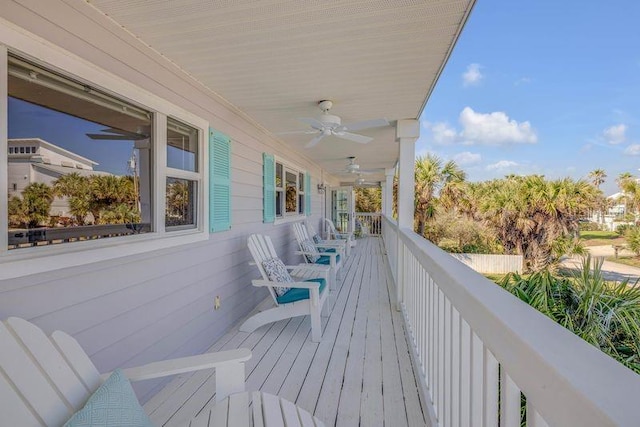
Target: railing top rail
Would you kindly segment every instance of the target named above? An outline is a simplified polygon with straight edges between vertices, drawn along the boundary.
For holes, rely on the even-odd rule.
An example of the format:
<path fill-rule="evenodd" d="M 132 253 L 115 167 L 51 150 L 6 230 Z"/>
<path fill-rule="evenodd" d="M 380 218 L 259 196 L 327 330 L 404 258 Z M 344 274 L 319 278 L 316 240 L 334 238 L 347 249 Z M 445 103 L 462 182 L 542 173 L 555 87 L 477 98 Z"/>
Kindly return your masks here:
<path fill-rule="evenodd" d="M 550 425 L 571 425 L 624 426 L 638 425 L 640 418 L 640 406 L 637 402 L 640 391 L 640 376 L 619 363 L 477 273 L 409 229 L 401 229 L 399 233 L 401 240 L 448 298 L 453 305 L 490 350 Z M 385 217 L 389 224 L 395 226 L 394 222 Z"/>

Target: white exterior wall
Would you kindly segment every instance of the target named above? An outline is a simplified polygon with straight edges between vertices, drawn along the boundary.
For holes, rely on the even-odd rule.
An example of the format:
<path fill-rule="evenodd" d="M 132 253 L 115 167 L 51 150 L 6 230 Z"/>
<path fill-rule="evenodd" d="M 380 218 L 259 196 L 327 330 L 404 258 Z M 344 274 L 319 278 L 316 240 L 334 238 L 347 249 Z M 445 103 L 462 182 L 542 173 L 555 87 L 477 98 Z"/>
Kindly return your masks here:
<path fill-rule="evenodd" d="M 268 294 L 264 289 L 257 290 L 250 285 L 250 280 L 258 275 L 257 269 L 249 265 L 250 255 L 246 247 L 246 238 L 252 233 L 269 234 L 285 262 L 298 262 L 291 254 L 296 248 L 290 224 L 262 224 L 262 153 L 266 151 L 298 165 L 312 174 L 312 216 L 306 218 L 318 229 L 320 225 L 320 211 L 325 208 L 317 191 L 321 170 L 307 158 L 292 152 L 245 118 L 242 114 L 199 85 L 170 63 L 94 10 L 85 2 L 57 0 L 35 1 L 7 0 L 0 10 L 0 17 L 156 95 L 209 121 L 211 126 L 232 137 L 232 227 L 230 231 L 212 234 L 207 241 L 44 273 L 0 281 L 0 318 L 15 315 L 32 321 L 48 332 L 61 329 L 73 335 L 81 344 L 101 371 L 202 352 Z M 148 381 L 138 385 L 138 393 L 144 401 L 161 386 L 158 382 Z M 218 311 L 213 310 L 214 297 L 221 296 L 222 305 Z"/>
<path fill-rule="evenodd" d="M 8 190 L 9 198 L 15 196 L 19 196 L 24 188 L 31 183 L 31 164 L 26 161 L 22 161 L 18 162 L 10 162 L 7 169 L 8 177 Z M 14 183 L 16 185 L 16 189 L 14 192 Z"/>

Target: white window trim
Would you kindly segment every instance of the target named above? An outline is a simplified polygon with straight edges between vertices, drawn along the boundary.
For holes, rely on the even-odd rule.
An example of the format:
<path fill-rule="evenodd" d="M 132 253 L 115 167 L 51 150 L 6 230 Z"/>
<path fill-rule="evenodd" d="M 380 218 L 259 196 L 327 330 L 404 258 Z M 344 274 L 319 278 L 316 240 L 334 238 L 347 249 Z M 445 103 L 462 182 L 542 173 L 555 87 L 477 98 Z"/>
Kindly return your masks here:
<path fill-rule="evenodd" d="M 8 212 L 0 212 L 0 280 L 13 278 L 148 252 L 208 239 L 208 181 L 208 151 L 206 147 L 209 125 L 208 121 L 168 101 L 94 65 L 75 55 L 0 18 L 0 111 L 8 111 L 8 83 L 5 77 L 8 72 L 8 51 L 58 72 L 87 82 L 119 98 L 141 106 L 154 113 L 153 188 L 153 232 L 137 235 L 12 250 L 8 251 Z M 178 171 L 166 167 L 166 119 L 168 115 L 199 129 L 199 157 L 197 227 L 186 230 L 165 231 L 165 192 L 166 176 L 179 176 Z M 8 114 L 0 114 L 0 164 L 8 164 Z M 0 174 L 0 188 L 8 188 L 7 174 Z M 7 206 L 7 193 L 0 191 L 0 206 Z"/>
<path fill-rule="evenodd" d="M 286 180 L 286 171 L 292 172 L 296 172 L 296 181 L 298 181 L 300 172 L 304 175 L 308 174 L 305 169 L 294 163 L 293 163 L 274 155 L 274 190 L 276 193 L 278 188 L 275 184 L 275 179 L 277 167 L 277 163 L 283 164 L 283 185 Z M 306 218 L 306 213 L 286 213 L 286 204 L 283 208 L 283 215 L 279 216 L 275 215 L 274 224 L 275 225 L 292 222 L 299 221 Z M 297 190 L 296 203 L 299 204 L 299 194 L 305 194 L 304 190 L 300 192 L 299 187 L 300 183 L 297 183 L 296 192 Z M 286 202 L 286 187 L 282 187 L 284 190 L 285 204 Z M 274 196 L 274 203 L 277 198 Z"/>

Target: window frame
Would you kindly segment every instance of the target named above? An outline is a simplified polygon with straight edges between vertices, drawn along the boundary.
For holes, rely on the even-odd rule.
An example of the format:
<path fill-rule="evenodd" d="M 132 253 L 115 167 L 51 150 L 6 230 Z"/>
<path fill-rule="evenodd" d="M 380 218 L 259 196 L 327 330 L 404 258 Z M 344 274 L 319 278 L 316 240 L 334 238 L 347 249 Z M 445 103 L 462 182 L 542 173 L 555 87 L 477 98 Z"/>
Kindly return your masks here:
<path fill-rule="evenodd" d="M 304 180 L 308 173 L 300 166 L 274 155 L 274 212 L 275 216 L 274 223 L 275 224 L 303 219 L 306 217 L 305 207 L 305 203 L 300 204 L 300 196 L 304 197 L 302 201 L 306 200 L 306 194 L 304 190 Z M 292 173 L 296 176 L 296 212 L 286 212 L 286 176 L 287 172 Z M 282 165 L 282 186 L 277 188 L 277 172 L 278 164 Z M 281 215 L 277 215 L 277 207 L 278 199 L 277 195 L 280 190 L 282 196 L 280 200 L 281 204 Z M 302 176 L 302 182 L 299 181 Z"/>
<path fill-rule="evenodd" d="M 208 158 L 207 141 L 209 121 L 147 90 L 109 72 L 67 51 L 52 43 L 25 32 L 8 28 L 0 36 L 0 111 L 8 112 L 8 58 L 10 53 L 77 81 L 84 82 L 97 89 L 150 111 L 153 115 L 152 126 L 153 141 L 151 173 L 152 202 L 151 217 L 153 230 L 149 233 L 27 248 L 8 250 L 8 214 L 5 209 L 0 212 L 0 280 L 18 277 L 143 253 L 209 239 L 208 190 Z M 181 177 L 194 180 L 194 173 L 166 167 L 167 116 L 198 129 L 198 168 L 196 183 L 197 188 L 196 227 L 180 230 L 173 229 L 169 231 L 165 229 L 166 177 Z M 8 164 L 8 114 L 0 114 L 0 164 Z M 10 188 L 6 174 L 0 174 L 0 188 Z M 4 191 L 0 193 L 0 206 L 7 206 L 8 192 Z"/>

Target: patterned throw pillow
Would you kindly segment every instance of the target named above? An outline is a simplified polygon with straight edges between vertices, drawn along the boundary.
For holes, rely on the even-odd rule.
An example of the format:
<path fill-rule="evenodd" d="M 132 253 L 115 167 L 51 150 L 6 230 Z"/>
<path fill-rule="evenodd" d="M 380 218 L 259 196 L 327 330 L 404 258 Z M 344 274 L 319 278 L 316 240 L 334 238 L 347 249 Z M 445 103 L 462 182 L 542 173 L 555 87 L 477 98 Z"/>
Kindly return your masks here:
<path fill-rule="evenodd" d="M 124 375 L 120 369 L 116 369 L 109 377 L 91 396 L 82 409 L 74 414 L 70 420 L 65 423 L 63 427 L 107 427 L 111 426 L 132 427 L 153 427 L 151 421 L 140 405 L 132 388 L 129 381 Z"/>
<path fill-rule="evenodd" d="M 302 250 L 307 253 L 305 256 L 309 262 L 314 263 L 320 258 L 319 252 L 314 243 L 307 239 L 301 243 Z"/>
<path fill-rule="evenodd" d="M 268 277 L 271 281 L 282 283 L 290 283 L 294 282 L 286 268 L 283 262 L 278 258 L 272 258 L 267 260 L 262 263 L 264 269 Z M 284 295 L 291 288 L 282 286 L 284 287 L 274 287 L 274 291 L 278 297 Z"/>
<path fill-rule="evenodd" d="M 317 244 L 323 243 L 321 237 L 317 234 L 314 234 L 312 238 L 314 243 Z"/>

